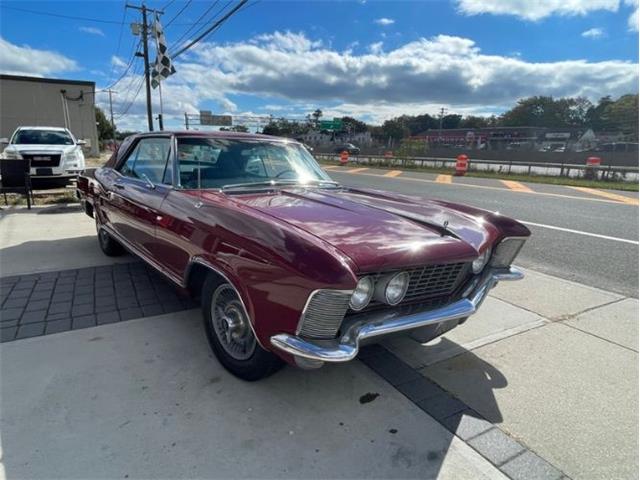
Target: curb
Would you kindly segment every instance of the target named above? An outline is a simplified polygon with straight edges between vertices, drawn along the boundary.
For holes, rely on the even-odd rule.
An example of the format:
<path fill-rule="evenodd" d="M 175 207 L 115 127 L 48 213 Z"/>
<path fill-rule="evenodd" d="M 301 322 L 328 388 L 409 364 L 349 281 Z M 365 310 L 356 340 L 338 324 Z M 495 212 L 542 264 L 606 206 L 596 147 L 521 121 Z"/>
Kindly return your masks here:
<path fill-rule="evenodd" d="M 436 420 L 452 433 L 470 446 L 504 474 L 514 480 L 534 479 L 556 480 L 569 478 L 566 474 L 536 454 L 527 447 L 510 436 L 473 409 L 407 364 L 381 345 L 373 345 L 362 348 L 358 357 L 360 361 L 378 374 L 419 408 Z"/>

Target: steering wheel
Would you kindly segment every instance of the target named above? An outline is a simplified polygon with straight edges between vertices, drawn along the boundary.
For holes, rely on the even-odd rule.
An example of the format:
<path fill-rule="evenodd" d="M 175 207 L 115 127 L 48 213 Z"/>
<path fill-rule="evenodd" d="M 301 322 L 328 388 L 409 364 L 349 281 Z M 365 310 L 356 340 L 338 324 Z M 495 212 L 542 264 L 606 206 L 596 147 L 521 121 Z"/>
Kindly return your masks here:
<path fill-rule="evenodd" d="M 296 171 L 289 169 L 285 169 L 287 170 L 284 170 L 275 175 L 275 178 L 279 178 L 283 175 L 287 173 L 291 173 L 295 174 L 298 172 L 294 172 Z"/>

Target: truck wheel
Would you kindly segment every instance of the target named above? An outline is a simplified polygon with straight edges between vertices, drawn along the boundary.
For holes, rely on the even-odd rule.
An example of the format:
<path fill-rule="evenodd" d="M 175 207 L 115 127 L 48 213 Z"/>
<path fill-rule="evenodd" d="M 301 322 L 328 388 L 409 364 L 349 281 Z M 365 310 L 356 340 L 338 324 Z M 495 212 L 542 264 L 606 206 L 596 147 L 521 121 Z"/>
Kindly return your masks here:
<path fill-rule="evenodd" d="M 259 345 L 252 330 L 248 316 L 242 303 L 235 289 L 231 284 L 221 280 L 213 274 L 209 274 L 203 285 L 202 294 L 202 306 L 205 331 L 212 350 L 222 365 L 235 376 L 248 381 L 255 381 L 270 376 L 284 366 L 282 360 L 272 353 L 265 350 Z"/>
<path fill-rule="evenodd" d="M 125 249 L 103 228 L 99 224 L 96 214 L 96 222 L 97 234 L 100 247 L 104 254 L 111 257 L 119 256 L 125 253 Z"/>

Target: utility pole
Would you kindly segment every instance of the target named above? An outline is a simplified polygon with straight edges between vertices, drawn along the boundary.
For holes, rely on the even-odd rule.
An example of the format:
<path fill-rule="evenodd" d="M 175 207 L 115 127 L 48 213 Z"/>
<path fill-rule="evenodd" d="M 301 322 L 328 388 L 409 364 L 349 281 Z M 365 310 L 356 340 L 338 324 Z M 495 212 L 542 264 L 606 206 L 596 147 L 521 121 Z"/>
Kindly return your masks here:
<path fill-rule="evenodd" d="M 112 127 L 113 133 L 114 139 L 115 137 L 115 127 L 113 110 L 112 95 L 113 94 L 118 92 L 116 92 L 109 88 L 107 91 L 109 95 L 110 116 L 110 122 Z"/>
<path fill-rule="evenodd" d="M 142 54 L 136 53 L 137 56 L 142 56 L 144 61 L 144 67 L 146 98 L 147 115 L 149 132 L 154 130 L 151 97 L 150 70 L 149 63 L 148 40 L 149 30 L 149 26 L 147 22 L 147 13 L 150 12 L 159 14 L 163 14 L 164 12 L 157 10 L 147 8 L 144 3 L 140 6 L 126 4 L 126 7 L 141 11 L 142 17 L 141 31 L 143 51 Z"/>
<path fill-rule="evenodd" d="M 185 129 L 188 130 L 189 130 L 189 118 L 187 113 L 185 111 L 184 115 L 185 125 Z"/>
<path fill-rule="evenodd" d="M 443 107 L 440 109 L 439 122 L 439 142 L 443 141 L 442 140 L 442 136 L 443 120 L 445 114 L 447 109 Z"/>

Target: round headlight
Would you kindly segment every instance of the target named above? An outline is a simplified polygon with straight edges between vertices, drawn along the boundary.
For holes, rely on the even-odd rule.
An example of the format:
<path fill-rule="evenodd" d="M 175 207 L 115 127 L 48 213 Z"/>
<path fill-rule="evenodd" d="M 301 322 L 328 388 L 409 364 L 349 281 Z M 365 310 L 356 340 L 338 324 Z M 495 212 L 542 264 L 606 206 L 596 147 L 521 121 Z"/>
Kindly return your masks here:
<path fill-rule="evenodd" d="M 361 310 L 369 304 L 374 291 L 374 281 L 369 277 L 363 277 L 358 282 L 349 302 L 350 309 L 358 311 Z"/>
<path fill-rule="evenodd" d="M 386 301 L 389 305 L 396 305 L 402 301 L 407 291 L 409 284 L 409 274 L 406 272 L 400 272 L 392 277 L 387 284 L 384 293 Z"/>
<path fill-rule="evenodd" d="M 488 262 L 491 253 L 491 249 L 487 248 L 477 259 L 473 261 L 472 266 L 472 270 L 474 274 L 480 273 Z"/>

